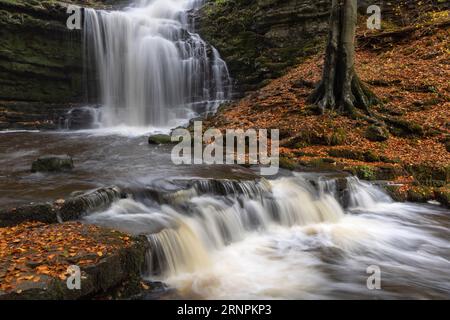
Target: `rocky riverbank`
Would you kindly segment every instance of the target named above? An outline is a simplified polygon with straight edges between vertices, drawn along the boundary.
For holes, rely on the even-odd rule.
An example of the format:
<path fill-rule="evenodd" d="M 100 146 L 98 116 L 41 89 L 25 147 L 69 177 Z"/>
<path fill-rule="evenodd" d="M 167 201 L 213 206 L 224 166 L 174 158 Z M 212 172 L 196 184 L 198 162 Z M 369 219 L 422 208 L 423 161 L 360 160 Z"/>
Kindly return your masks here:
<path fill-rule="evenodd" d="M 144 238 L 133 238 L 116 231 L 78 223 L 46 224 L 33 222 L 21 224 L 11 228 L 0 228 L 0 300 L 21 299 L 78 299 L 92 297 L 102 294 L 120 285 L 125 281 L 139 283 L 148 244 Z M 69 267 L 76 266 L 81 269 L 81 287 L 77 289 L 67 287 L 67 279 L 71 275 Z"/>
<path fill-rule="evenodd" d="M 234 128 L 271 128 L 280 130 L 281 146 L 281 167 L 293 170 L 343 170 L 369 181 L 383 180 L 389 182 L 383 184 L 396 200 L 423 202 L 435 200 L 448 207 L 450 196 L 450 133 L 449 129 L 450 107 L 448 80 L 450 76 L 447 55 L 448 26 L 441 24 L 435 27 L 429 25 L 387 42 L 367 45 L 363 32 L 359 34 L 361 45 L 357 53 L 357 72 L 383 102 L 374 108 L 373 112 L 383 117 L 386 127 L 381 127 L 366 119 L 343 116 L 333 112 L 321 116 L 305 101 L 318 81 L 321 74 L 323 59 L 321 54 L 312 57 L 283 76 L 271 82 L 263 88 L 248 95 L 242 100 L 223 107 L 217 114 L 204 123 L 204 127 L 221 129 Z"/>
<path fill-rule="evenodd" d="M 148 249 L 148 243 L 145 238 L 134 237 L 112 230 L 74 222 L 92 211 L 97 211 L 110 206 L 112 202 L 122 197 L 121 191 L 116 187 L 100 189 L 64 200 L 58 200 L 53 203 L 32 204 L 0 211 L 0 299 L 80 299 L 100 295 L 104 297 L 114 292 L 126 282 L 125 295 L 129 296 L 150 290 L 150 284 L 145 284 L 141 288 L 141 273 L 145 266 L 145 256 Z M 70 266 L 78 266 L 81 271 L 81 288 L 76 290 L 68 288 L 66 282 Z"/>

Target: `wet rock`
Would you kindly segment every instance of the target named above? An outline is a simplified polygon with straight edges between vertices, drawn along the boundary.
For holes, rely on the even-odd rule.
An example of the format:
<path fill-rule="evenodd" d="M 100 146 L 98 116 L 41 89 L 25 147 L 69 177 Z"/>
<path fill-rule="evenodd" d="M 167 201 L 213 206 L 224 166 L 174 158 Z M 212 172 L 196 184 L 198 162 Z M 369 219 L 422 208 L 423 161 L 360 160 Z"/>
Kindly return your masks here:
<path fill-rule="evenodd" d="M 109 207 L 113 202 L 125 197 L 121 191 L 118 187 L 113 186 L 111 187 L 101 188 L 96 190 L 67 200 L 62 205 L 59 211 L 59 216 L 62 221 L 66 221 L 77 220 L 81 218 L 85 215 L 89 213 L 105 209 Z"/>
<path fill-rule="evenodd" d="M 0 5 L 0 46 L 1 50 L 0 67 L 0 76 L 1 80 L 0 91 L 0 115 L 3 108 L 11 112 L 5 118 L 0 128 L 5 129 L 40 129 L 49 130 L 59 128 L 59 120 L 71 107 L 73 103 L 85 102 L 83 67 L 82 32 L 78 30 L 69 30 L 66 25 L 68 16 L 67 11 L 67 2 L 75 3 L 85 7 L 103 7 L 111 2 L 115 4 L 120 1 L 103 0 L 81 0 L 59 1 L 1 0 Z M 96 83 L 96 79 L 92 76 L 87 79 L 86 87 L 90 89 L 88 93 L 89 99 L 93 101 L 97 100 Z M 87 74 L 93 73 L 89 69 Z"/>
<path fill-rule="evenodd" d="M 390 184 L 388 184 L 384 186 L 384 188 L 391 198 L 395 201 L 399 202 L 403 202 L 407 201 L 407 195 L 406 193 L 401 191 L 401 189 L 402 185 L 397 185 L 399 184 L 394 185 Z"/>
<path fill-rule="evenodd" d="M 15 208 L 8 209 L 0 211 L 0 227 L 8 227 L 17 225 L 22 223 L 31 221 L 47 223 L 57 223 L 57 212 L 53 206 L 49 204 L 35 204 L 31 205 L 22 206 Z"/>
<path fill-rule="evenodd" d="M 350 200 L 350 193 L 348 187 L 348 180 L 347 176 L 342 178 L 335 179 L 337 196 L 340 204 L 345 208 L 347 208 L 349 204 Z"/>
<path fill-rule="evenodd" d="M 173 144 L 172 140 L 170 135 L 160 134 L 156 134 L 158 135 L 154 135 L 150 136 L 148 140 L 149 144 L 155 145 L 168 144 Z"/>
<path fill-rule="evenodd" d="M 450 192 L 449 188 L 443 188 L 434 191 L 435 199 L 439 202 L 445 207 L 450 208 Z"/>
<path fill-rule="evenodd" d="M 375 142 L 382 142 L 388 140 L 389 136 L 389 134 L 387 130 L 379 126 L 372 125 L 367 128 L 367 129 L 365 133 L 365 137 L 369 140 Z"/>
<path fill-rule="evenodd" d="M 53 172 L 68 171 L 74 168 L 73 160 L 70 156 L 66 155 L 60 156 L 51 155 L 49 156 L 40 157 L 40 158 L 33 162 L 31 170 L 32 173 L 41 172 Z"/>
<path fill-rule="evenodd" d="M 411 202 L 425 203 L 431 200 L 434 200 L 434 194 L 432 189 L 428 187 L 416 187 L 408 190 L 407 195 L 407 200 Z"/>
<path fill-rule="evenodd" d="M 81 108 L 75 108 L 69 111 L 65 116 L 65 129 L 76 130 L 88 129 L 92 127 L 96 119 L 96 114 L 97 110 L 94 108 L 83 107 Z"/>

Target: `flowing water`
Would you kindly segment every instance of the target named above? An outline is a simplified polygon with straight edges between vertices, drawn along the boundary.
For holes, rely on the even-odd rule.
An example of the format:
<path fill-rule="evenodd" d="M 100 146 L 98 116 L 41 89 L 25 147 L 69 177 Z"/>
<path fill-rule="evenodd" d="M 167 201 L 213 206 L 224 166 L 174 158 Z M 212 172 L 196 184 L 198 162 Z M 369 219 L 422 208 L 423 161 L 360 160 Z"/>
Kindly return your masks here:
<path fill-rule="evenodd" d="M 102 121 L 103 125 L 108 126 L 126 125 L 136 127 L 156 126 L 161 127 L 178 125 L 177 120 L 185 120 L 206 112 L 214 112 L 219 104 L 230 97 L 231 82 L 225 62 L 221 59 L 216 49 L 208 45 L 194 31 L 189 16 L 204 1 L 192 0 L 143 0 L 134 2 L 132 6 L 122 11 L 98 11 L 86 8 L 84 21 L 86 63 L 95 68 L 99 82 L 99 92 L 104 110 Z"/>
<path fill-rule="evenodd" d="M 92 213 L 84 218 L 85 222 L 113 228 L 137 235 L 146 235 L 151 245 L 144 275 L 147 279 L 162 281 L 175 290 L 177 298 L 232 299 L 301 299 L 412 298 L 416 299 L 450 298 L 450 212 L 440 206 L 394 202 L 378 187 L 352 178 L 323 173 L 293 174 L 284 172 L 277 178 L 265 180 L 247 169 L 231 166 L 172 166 L 170 160 L 170 147 L 148 146 L 145 136 L 120 136 L 94 131 L 82 132 L 18 132 L 0 133 L 0 207 L 9 207 L 30 202 L 50 201 L 103 186 L 116 185 L 129 194 L 128 198 L 116 200 L 108 209 Z M 41 154 L 68 153 L 74 157 L 76 169 L 71 172 L 55 174 L 30 173 L 30 163 Z M 369 290 L 366 285 L 368 267 L 374 265 L 381 269 L 381 290 Z"/>
<path fill-rule="evenodd" d="M 283 173 L 269 180 L 263 179 L 250 170 L 235 166 L 174 166 L 170 160 L 170 146 L 148 146 L 145 133 L 167 129 L 198 114 L 214 111 L 220 102 L 229 98 L 230 81 L 226 67 L 215 49 L 210 47 L 193 31 L 188 12 L 198 7 L 202 1 L 174 0 L 136 1 L 125 11 L 85 11 L 85 35 L 86 63 L 95 65 L 100 88 L 102 108 L 73 110 L 68 116 L 66 127 L 82 126 L 87 114 L 96 129 L 75 131 L 45 132 L 0 132 L 0 209 L 32 202 L 52 201 L 104 186 L 117 186 L 128 194 L 126 199 L 116 199 L 107 209 L 98 210 L 84 217 L 84 221 L 147 237 L 150 245 L 143 277 L 164 282 L 173 290 L 168 297 L 215 299 L 313 299 L 410 298 L 415 299 L 450 298 L 450 212 L 436 205 L 426 204 L 396 203 L 377 186 L 337 173 Z M 69 154 L 74 158 L 75 169 L 70 172 L 52 174 L 30 173 L 31 162 L 40 156 L 50 154 Z M 367 267 L 376 266 L 381 270 L 381 290 L 369 290 Z"/>
<path fill-rule="evenodd" d="M 336 193 L 336 179 L 326 175 L 296 174 L 269 181 L 262 179 L 256 181 L 198 180 L 191 187 L 155 197 L 154 193 L 144 193 L 119 201 L 108 210 L 85 218 L 88 222 L 118 228 L 128 232 L 147 235 L 152 248 L 147 257 L 147 277 L 152 280 L 159 279 L 176 289 L 179 296 L 185 298 L 220 299 L 296 299 L 383 298 L 387 299 L 410 298 L 450 298 L 450 240 L 448 211 L 432 206 L 395 203 L 382 191 L 376 187 L 353 178 L 347 178 L 346 201 Z M 366 269 L 375 265 L 381 269 L 381 290 L 368 290 Z"/>

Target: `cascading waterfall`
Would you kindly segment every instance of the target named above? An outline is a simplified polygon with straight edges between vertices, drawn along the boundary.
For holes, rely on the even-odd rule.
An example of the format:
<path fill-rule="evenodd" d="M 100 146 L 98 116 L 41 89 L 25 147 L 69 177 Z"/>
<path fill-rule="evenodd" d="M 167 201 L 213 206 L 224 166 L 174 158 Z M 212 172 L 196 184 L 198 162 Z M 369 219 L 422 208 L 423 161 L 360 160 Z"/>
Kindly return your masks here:
<path fill-rule="evenodd" d="M 185 120 L 191 118 L 197 114 L 215 111 L 219 104 L 230 97 L 231 82 L 225 62 L 221 59 L 217 50 L 208 45 L 192 29 L 188 13 L 200 6 L 203 1 L 195 0 L 136 0 L 134 6 L 122 11 L 108 11 L 85 9 L 84 32 L 86 64 L 94 65 L 99 84 L 99 93 L 104 110 L 102 121 L 105 126 L 125 125 L 130 126 L 149 126 L 164 127 L 177 125 L 176 119 Z"/>
<path fill-rule="evenodd" d="M 394 203 L 381 189 L 353 178 L 325 178 L 300 175 L 267 181 L 198 180 L 188 188 L 155 197 L 154 193 L 147 200 L 141 196 L 119 201 L 107 211 L 86 217 L 89 222 L 118 228 L 129 233 L 147 234 L 151 247 L 147 259 L 148 265 L 147 276 L 165 281 L 187 297 L 220 298 L 230 299 L 239 298 L 330 298 L 342 296 L 344 291 L 351 296 L 395 298 L 402 297 L 402 292 L 397 292 L 394 286 L 405 286 L 405 296 L 411 293 L 419 295 L 420 287 L 431 287 L 441 281 L 434 293 L 436 297 L 449 296 L 450 286 L 444 279 L 448 276 L 450 242 L 445 230 L 437 225 L 438 217 L 442 212 L 427 208 L 430 213 L 426 218 L 418 205 Z M 394 289 L 376 293 L 366 290 L 365 269 L 371 265 L 380 265 L 386 273 L 384 280 L 389 280 Z M 429 226 L 430 230 L 422 230 L 420 223 Z M 433 277 L 422 274 L 433 272 Z M 346 193 L 341 189 L 344 181 Z"/>

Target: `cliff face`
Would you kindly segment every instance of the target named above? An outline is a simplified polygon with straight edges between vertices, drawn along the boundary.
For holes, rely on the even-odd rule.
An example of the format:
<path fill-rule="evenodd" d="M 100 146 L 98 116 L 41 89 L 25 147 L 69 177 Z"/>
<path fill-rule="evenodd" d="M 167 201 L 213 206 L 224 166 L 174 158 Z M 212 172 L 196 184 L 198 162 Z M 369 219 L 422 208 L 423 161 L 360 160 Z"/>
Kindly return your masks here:
<path fill-rule="evenodd" d="M 197 22 L 199 31 L 203 38 L 217 48 L 229 66 L 231 74 L 236 80 L 239 91 L 243 92 L 255 89 L 269 80 L 279 77 L 290 67 L 300 62 L 303 58 L 311 55 L 322 47 L 324 38 L 327 34 L 330 0 L 243 0 L 213 0 L 208 2 L 200 12 Z"/>
<path fill-rule="evenodd" d="M 331 0 L 209 0 L 197 16 L 197 28 L 203 38 L 218 49 L 229 66 L 232 77 L 236 79 L 237 89 L 241 93 L 255 89 L 284 74 L 291 67 L 298 64 L 304 58 L 324 49 L 324 43 L 328 30 L 329 11 L 331 6 Z M 405 0 L 399 1 L 377 0 L 359 0 L 358 4 L 361 17 L 367 14 L 367 8 L 374 4 L 381 6 L 382 21 L 400 26 L 406 23 L 410 23 L 426 12 L 433 8 L 449 8 L 448 1 L 436 0 Z"/>
<path fill-rule="evenodd" d="M 44 1 L 32 0 L 0 0 L 0 129 L 15 128 L 54 128 L 61 114 L 65 113 L 70 103 L 82 102 L 82 76 L 83 72 L 81 31 L 77 30 L 71 31 L 66 26 L 66 22 L 69 16 L 66 12 L 68 2 L 91 6 L 104 5 L 109 1 L 65 1 L 66 3 L 50 0 Z"/>

